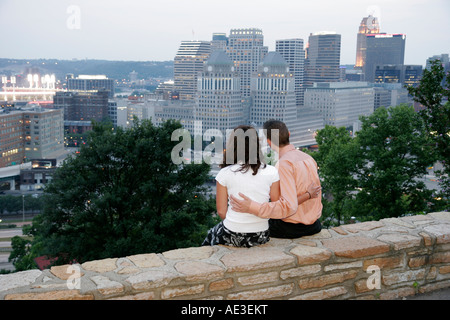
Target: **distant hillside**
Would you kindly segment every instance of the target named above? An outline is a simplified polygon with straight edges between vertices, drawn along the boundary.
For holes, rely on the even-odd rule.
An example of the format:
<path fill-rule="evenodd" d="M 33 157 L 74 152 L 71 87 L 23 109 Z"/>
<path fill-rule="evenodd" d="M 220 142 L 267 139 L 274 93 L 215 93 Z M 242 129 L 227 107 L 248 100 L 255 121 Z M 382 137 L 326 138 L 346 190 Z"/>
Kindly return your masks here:
<path fill-rule="evenodd" d="M 57 79 L 63 80 L 68 73 L 72 73 L 76 76 L 80 74 L 103 74 L 110 78 L 117 79 L 129 79 L 129 73 L 135 70 L 138 74 L 138 79 L 159 78 L 173 78 L 173 61 L 119 61 L 97 60 L 67 60 L 45 59 L 10 59 L 0 58 L 0 74 L 12 75 L 24 73 L 27 68 L 32 67 L 36 67 L 40 69 L 41 74 L 55 74 Z"/>

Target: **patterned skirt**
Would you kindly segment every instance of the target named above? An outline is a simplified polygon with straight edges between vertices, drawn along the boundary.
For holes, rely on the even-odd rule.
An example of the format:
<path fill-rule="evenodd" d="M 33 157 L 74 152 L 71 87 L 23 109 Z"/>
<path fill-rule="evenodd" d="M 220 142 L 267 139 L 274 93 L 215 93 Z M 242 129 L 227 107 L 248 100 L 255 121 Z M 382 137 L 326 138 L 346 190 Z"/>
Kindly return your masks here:
<path fill-rule="evenodd" d="M 223 224 L 223 222 L 221 222 L 209 230 L 207 235 L 205 239 L 202 244 L 202 246 L 210 246 L 219 244 L 231 246 L 236 247 L 251 247 L 261 245 L 269 241 L 269 230 L 253 233 L 244 233 L 234 232 L 226 228 Z"/>

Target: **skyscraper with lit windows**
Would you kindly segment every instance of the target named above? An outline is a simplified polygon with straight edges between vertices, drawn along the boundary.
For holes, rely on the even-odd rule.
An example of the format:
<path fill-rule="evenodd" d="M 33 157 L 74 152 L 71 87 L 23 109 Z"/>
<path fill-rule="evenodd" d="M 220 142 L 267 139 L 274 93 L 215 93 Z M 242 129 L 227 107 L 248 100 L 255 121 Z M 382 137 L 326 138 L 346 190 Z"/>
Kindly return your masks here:
<path fill-rule="evenodd" d="M 256 72 L 259 64 L 264 58 L 268 51 L 268 47 L 264 46 L 263 43 L 264 39 L 262 30 L 255 28 L 245 28 L 241 29 L 231 29 L 228 40 L 227 53 L 233 62 L 237 72 L 239 72 L 241 76 L 241 88 L 243 97 L 245 98 L 250 96 L 250 79 L 253 73 Z"/>
<path fill-rule="evenodd" d="M 182 41 L 178 51 L 174 59 L 174 92 L 178 92 L 180 100 L 194 100 L 197 89 L 197 79 L 198 73 L 203 71 L 204 63 L 208 58 L 211 52 L 211 41 Z"/>
<path fill-rule="evenodd" d="M 240 83 L 241 80 L 239 75 L 235 70 L 234 64 L 225 52 L 220 50 L 212 52 L 210 57 L 206 62 L 203 70 L 198 79 L 198 88 L 196 100 L 194 107 L 194 115 L 196 121 L 201 121 L 202 129 L 201 134 L 204 134 L 207 129 L 219 129 L 225 137 L 226 129 L 232 129 L 243 123 L 243 108 Z"/>
<path fill-rule="evenodd" d="M 380 32 L 380 28 L 378 20 L 379 19 L 375 17 L 370 15 L 368 17 L 364 17 L 361 22 L 359 28 L 357 36 L 357 40 L 356 59 L 355 68 L 363 68 L 365 64 L 367 47 L 366 34 L 376 34 Z"/>
<path fill-rule="evenodd" d="M 276 40 L 276 51 L 280 53 L 283 58 L 285 59 L 289 66 L 290 71 L 293 75 L 294 79 L 294 89 L 296 97 L 296 105 L 301 107 L 304 103 L 304 91 L 303 87 L 304 73 L 305 51 L 303 45 L 303 39 L 296 38 L 298 39 L 292 39 Z"/>

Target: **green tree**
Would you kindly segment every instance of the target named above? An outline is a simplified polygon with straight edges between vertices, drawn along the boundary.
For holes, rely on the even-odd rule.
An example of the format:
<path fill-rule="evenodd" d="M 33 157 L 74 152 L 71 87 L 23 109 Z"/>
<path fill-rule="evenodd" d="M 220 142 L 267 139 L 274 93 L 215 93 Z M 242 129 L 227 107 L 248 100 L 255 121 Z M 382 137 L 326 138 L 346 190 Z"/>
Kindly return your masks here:
<path fill-rule="evenodd" d="M 430 69 L 425 69 L 421 80 L 419 86 L 415 87 L 408 87 L 409 92 L 413 97 L 415 101 L 423 105 L 424 109 L 419 112 L 426 125 L 426 131 L 434 143 L 434 147 L 433 151 L 437 154 L 439 161 L 443 164 L 443 169 L 437 172 L 444 200 L 442 204 L 443 208 L 448 208 L 448 202 L 450 198 L 450 103 L 450 73 L 445 74 L 444 68 L 439 60 L 432 61 Z"/>
<path fill-rule="evenodd" d="M 311 153 L 319 165 L 319 174 L 321 178 L 324 197 L 323 201 L 324 205 L 324 217 L 322 220 L 325 225 L 338 223 L 347 218 L 346 214 L 345 205 L 352 201 L 355 188 L 358 186 L 357 181 L 354 177 L 358 161 L 360 161 L 356 140 L 352 138 L 346 128 L 342 127 L 339 128 L 327 125 L 325 128 L 319 131 L 316 138 L 319 148 L 318 152 Z"/>
<path fill-rule="evenodd" d="M 62 167 L 58 168 L 51 182 L 45 189 L 45 206 L 42 214 L 34 218 L 31 233 L 34 237 L 31 246 L 36 248 L 34 255 L 59 256 L 58 264 L 74 260 L 79 262 L 110 257 L 117 257 L 150 252 L 160 252 L 171 249 L 199 245 L 205 236 L 208 229 L 216 223 L 212 214 L 215 209 L 214 199 L 209 198 L 204 184 L 207 180 L 210 168 L 208 164 L 186 164 L 176 165 L 171 160 L 171 151 L 178 141 L 171 141 L 171 132 L 182 127 L 179 122 L 168 121 L 158 128 L 149 121 L 135 121 L 130 129 L 114 128 L 106 124 L 95 124 L 86 144 L 81 147 L 79 154 L 66 160 Z"/>
<path fill-rule="evenodd" d="M 362 128 L 357 134 L 357 139 L 360 155 L 363 160 L 359 165 L 356 176 L 361 191 L 356 196 L 357 206 L 357 213 L 363 214 L 367 219 L 376 219 L 400 216 L 407 213 L 415 213 L 426 210 L 428 201 L 431 197 L 431 191 L 426 188 L 424 182 L 417 179 L 426 173 L 426 168 L 432 164 L 435 160 L 423 122 L 419 115 L 409 105 L 400 105 L 396 107 L 384 108 L 378 108 L 372 115 L 360 117 L 362 124 Z"/>

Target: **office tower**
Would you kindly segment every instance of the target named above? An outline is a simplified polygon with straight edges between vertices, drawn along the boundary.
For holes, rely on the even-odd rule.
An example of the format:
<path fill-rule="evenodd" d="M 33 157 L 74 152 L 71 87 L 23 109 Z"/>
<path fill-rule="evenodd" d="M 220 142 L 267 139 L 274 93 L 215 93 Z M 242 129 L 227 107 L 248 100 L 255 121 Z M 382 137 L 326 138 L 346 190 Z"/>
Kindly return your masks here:
<path fill-rule="evenodd" d="M 303 47 L 303 39 L 286 39 L 282 40 L 276 40 L 276 51 L 280 53 L 283 58 L 285 59 L 289 66 L 290 71 L 293 75 L 294 79 L 294 83 L 296 98 L 296 105 L 301 106 L 305 103 L 303 102 L 304 98 L 303 83 L 304 73 L 305 51 Z"/>
<path fill-rule="evenodd" d="M 197 121 L 201 121 L 202 129 L 202 134 L 209 129 L 219 129 L 225 137 L 226 129 L 232 129 L 243 123 L 243 109 L 240 82 L 240 76 L 235 70 L 234 64 L 224 51 L 214 51 L 206 62 L 202 73 L 198 80 L 198 85 L 197 100 L 194 109 L 194 116 Z"/>
<path fill-rule="evenodd" d="M 219 50 L 225 51 L 228 44 L 228 38 L 225 33 L 213 33 L 211 44 L 211 52 L 213 52 Z"/>
<path fill-rule="evenodd" d="M 326 125 L 330 125 L 338 127 L 352 127 L 359 120 L 359 116 L 363 115 L 367 116 L 374 112 L 374 89 L 366 82 L 335 82 L 333 83 L 315 83 L 313 87 L 305 89 L 305 105 L 321 113 Z"/>
<path fill-rule="evenodd" d="M 269 52 L 262 62 L 258 67 L 257 72 L 253 74 L 251 81 L 251 89 L 252 105 L 250 115 L 250 123 L 258 128 L 262 128 L 264 122 L 270 119 L 274 119 L 282 121 L 286 124 L 290 132 L 290 142 L 296 146 L 301 146 L 305 140 L 303 136 L 305 132 L 302 132 L 302 121 L 298 121 L 297 116 L 297 112 L 296 99 L 293 76 L 290 72 L 288 64 L 279 52 Z M 312 131 L 310 135 L 312 138 Z"/>
<path fill-rule="evenodd" d="M 304 87 L 312 87 L 315 82 L 337 82 L 340 78 L 340 59 L 341 35 L 334 32 L 318 32 L 320 33 L 310 34 L 308 45 L 306 52 L 304 83 Z"/>
<path fill-rule="evenodd" d="M 377 65 L 375 66 L 374 77 L 374 83 L 401 83 L 401 77 L 402 69 L 403 65 Z"/>
<path fill-rule="evenodd" d="M 367 45 L 366 40 L 366 34 L 377 34 L 380 32 L 380 28 L 378 18 L 369 15 L 368 17 L 364 17 L 360 23 L 359 30 L 357 36 L 357 40 L 356 59 L 355 68 L 363 68 L 365 64 L 366 56 Z"/>
<path fill-rule="evenodd" d="M 97 91 L 99 90 L 104 91 L 108 91 L 108 98 L 112 99 L 114 98 L 115 90 L 114 79 L 109 79 L 104 75 L 80 75 L 74 79 L 73 75 L 68 75 L 67 80 L 67 90 L 75 92 L 76 91 L 84 92 Z"/>
<path fill-rule="evenodd" d="M 367 47 L 366 54 L 366 61 L 363 70 L 365 78 L 365 81 L 371 82 L 375 82 L 375 71 L 377 65 L 385 65 L 389 64 L 398 65 L 403 65 L 404 61 L 405 47 L 406 35 L 402 34 L 390 34 L 383 33 L 379 34 L 365 34 Z"/>
<path fill-rule="evenodd" d="M 194 100 L 197 89 L 197 77 L 199 72 L 203 71 L 204 62 L 206 61 L 210 54 L 211 50 L 211 41 L 182 41 L 178 51 L 174 59 L 174 91 L 178 93 L 180 100 Z"/>
<path fill-rule="evenodd" d="M 426 69 L 428 69 L 429 70 L 431 65 L 431 61 L 436 60 L 440 60 L 446 71 L 450 69 L 450 63 L 449 54 L 443 54 L 439 55 L 435 55 L 431 57 L 429 57 L 426 61 Z"/>
<path fill-rule="evenodd" d="M 374 90 L 374 111 L 380 107 L 385 107 L 396 106 L 400 104 L 408 104 L 412 105 L 413 101 L 408 97 L 408 92 L 406 88 L 400 83 L 373 83 L 372 86 Z"/>
<path fill-rule="evenodd" d="M 64 150 L 63 114 L 63 110 L 47 109 L 36 106 L 27 106 L 19 110 L 13 108 L 7 111 L 2 110 L 0 113 L 0 122 L 3 129 L 0 133 L 0 167 L 21 164 L 24 160 L 52 158 L 60 156 Z"/>
<path fill-rule="evenodd" d="M 268 47 L 263 46 L 263 33 L 261 29 L 251 28 L 247 29 L 231 29 L 228 41 L 228 46 L 226 52 L 235 66 L 236 71 L 240 73 L 241 77 L 241 87 L 243 98 L 248 98 L 250 95 L 250 79 L 253 73 L 257 71 L 258 66 L 268 52 Z"/>
<path fill-rule="evenodd" d="M 10 111 L 0 110 L 0 121 L 2 128 L 0 132 L 0 168 L 8 166 L 23 163 L 25 155 L 23 139 L 23 114 L 19 111 Z"/>
<path fill-rule="evenodd" d="M 42 159 L 55 158 L 61 155 L 64 150 L 64 127 L 63 110 L 59 109 L 46 109 L 39 106 L 33 106 L 33 107 L 23 109 L 24 133 L 24 144 L 25 156 L 28 160 L 33 159 Z"/>
<path fill-rule="evenodd" d="M 420 82 L 421 77 L 422 73 L 422 65 L 375 65 L 374 83 L 400 83 L 404 85 L 411 86 L 417 86 Z"/>
<path fill-rule="evenodd" d="M 91 120 L 102 121 L 108 118 L 108 110 L 109 106 L 108 99 L 108 91 L 94 91 L 92 92 L 56 92 L 56 93 L 53 99 L 55 108 L 60 108 L 64 109 L 64 120 L 67 121 L 93 121 Z"/>

